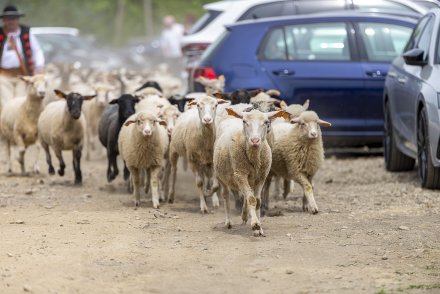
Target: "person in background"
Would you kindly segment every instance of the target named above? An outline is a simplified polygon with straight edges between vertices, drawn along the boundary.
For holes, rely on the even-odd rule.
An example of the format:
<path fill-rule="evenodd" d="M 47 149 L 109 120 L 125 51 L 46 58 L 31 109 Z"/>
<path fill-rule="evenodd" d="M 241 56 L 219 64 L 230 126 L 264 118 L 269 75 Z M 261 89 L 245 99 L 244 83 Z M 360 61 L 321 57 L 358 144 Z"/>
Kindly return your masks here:
<path fill-rule="evenodd" d="M 185 29 L 184 33 L 185 35 L 189 34 L 196 20 L 195 16 L 191 14 L 188 14 L 187 16 L 186 14 L 184 27 Z"/>
<path fill-rule="evenodd" d="M 182 38 L 184 34 L 184 26 L 176 22 L 174 17 L 170 15 L 163 17 L 163 25 L 164 27 L 160 38 L 162 54 L 165 60 L 170 66 L 170 67 L 175 74 L 180 75 L 182 68 L 182 53 L 180 43 Z"/>
<path fill-rule="evenodd" d="M 0 16 L 3 22 L 3 27 L 0 28 L 0 74 L 9 77 L 15 91 L 15 96 L 22 95 L 25 89 L 24 83 L 15 77 L 22 75 L 32 75 L 42 73 L 44 69 L 44 56 L 38 41 L 34 35 L 30 32 L 30 28 L 20 24 L 20 18 L 26 14 L 18 11 L 14 5 L 8 5 L 3 10 Z"/>

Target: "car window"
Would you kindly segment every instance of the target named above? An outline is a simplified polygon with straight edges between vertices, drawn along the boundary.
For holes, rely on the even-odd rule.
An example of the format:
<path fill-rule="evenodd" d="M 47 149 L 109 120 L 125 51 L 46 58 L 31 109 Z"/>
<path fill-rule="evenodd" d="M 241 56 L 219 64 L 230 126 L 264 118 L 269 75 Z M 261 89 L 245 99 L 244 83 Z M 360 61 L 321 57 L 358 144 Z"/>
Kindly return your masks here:
<path fill-rule="evenodd" d="M 208 10 L 200 19 L 196 21 L 196 22 L 192 27 L 188 34 L 193 34 L 199 32 L 205 28 L 207 26 L 222 13 L 221 11 L 213 10 Z"/>
<path fill-rule="evenodd" d="M 417 44 L 417 48 L 422 49 L 424 52 L 424 60 L 427 60 L 427 56 L 428 56 L 431 38 L 433 32 L 434 18 L 435 17 L 430 17 L 424 29 Z"/>
<path fill-rule="evenodd" d="M 342 10 L 346 9 L 346 6 L 344 1 L 327 0 L 314 0 L 316 1 L 308 0 L 302 0 L 298 1 L 295 1 L 295 5 L 297 6 L 296 14 L 304 14 L 320 12 L 325 12 L 338 10 Z"/>
<path fill-rule="evenodd" d="M 416 48 L 416 45 L 418 42 L 425 26 L 429 19 L 429 16 L 425 16 L 420 20 L 413 31 L 413 32 L 406 46 L 405 47 L 404 51 L 407 51 Z"/>
<path fill-rule="evenodd" d="M 370 23 L 367 22 L 363 23 L 359 23 L 360 34 L 364 43 L 369 61 L 390 62 L 396 57 L 403 52 L 403 50 L 411 34 L 412 30 L 411 28 L 396 25 L 381 23 Z"/>
<path fill-rule="evenodd" d="M 277 2 L 272 2 L 270 3 L 257 5 L 251 8 L 244 13 L 239 19 L 240 22 L 242 20 L 257 19 L 278 16 L 284 15 L 283 14 L 284 1 L 281 1 Z"/>
<path fill-rule="evenodd" d="M 353 9 L 360 11 L 366 11 L 375 12 L 373 11 L 382 12 L 386 12 L 388 11 L 394 13 L 402 12 L 403 13 L 418 13 L 415 10 L 405 5 L 393 1 L 379 0 L 353 0 Z"/>
<path fill-rule="evenodd" d="M 271 31 L 268 37 L 265 39 L 261 57 L 266 60 L 287 60 L 287 56 L 285 39 L 284 35 L 283 28 L 278 28 Z"/>
<path fill-rule="evenodd" d="M 345 23 L 320 23 L 318 24 L 306 24 L 285 26 L 285 31 L 288 60 L 320 60 L 324 61 L 337 60 L 350 60 L 350 51 L 348 41 L 347 27 Z"/>

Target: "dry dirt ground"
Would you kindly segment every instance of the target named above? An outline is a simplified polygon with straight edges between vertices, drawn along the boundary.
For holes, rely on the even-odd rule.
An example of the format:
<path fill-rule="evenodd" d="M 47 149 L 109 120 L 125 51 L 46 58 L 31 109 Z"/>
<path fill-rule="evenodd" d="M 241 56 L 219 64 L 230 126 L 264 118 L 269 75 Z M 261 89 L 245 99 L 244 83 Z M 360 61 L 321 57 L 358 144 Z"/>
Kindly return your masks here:
<path fill-rule="evenodd" d="M 140 209 L 134 209 L 132 196 L 128 194 L 120 176 L 110 186 L 105 179 L 106 162 L 102 156 L 96 155 L 94 160 L 83 162 L 84 186 L 74 187 L 70 153 L 66 154 L 67 172 L 65 178 L 48 176 L 46 164 L 40 156 L 41 176 L 8 176 L 4 151 L 0 155 L 1 168 L 0 183 L 0 293 L 304 293 L 440 293 L 440 192 L 419 189 L 416 172 L 393 174 L 385 172 L 381 156 L 329 156 L 315 180 L 316 198 L 321 213 L 312 216 L 301 212 L 300 191 L 298 185 L 286 201 L 271 201 L 281 216 L 263 218 L 262 222 L 266 237 L 253 237 L 249 225 L 242 225 L 239 213 L 235 214 L 231 231 L 224 228 L 224 212 L 222 206 L 208 215 L 200 215 L 192 174 L 180 172 L 178 180 L 176 203 L 162 205 L 159 213 L 151 208 L 151 200 L 145 198 Z M 34 151 L 27 153 L 29 169 Z"/>

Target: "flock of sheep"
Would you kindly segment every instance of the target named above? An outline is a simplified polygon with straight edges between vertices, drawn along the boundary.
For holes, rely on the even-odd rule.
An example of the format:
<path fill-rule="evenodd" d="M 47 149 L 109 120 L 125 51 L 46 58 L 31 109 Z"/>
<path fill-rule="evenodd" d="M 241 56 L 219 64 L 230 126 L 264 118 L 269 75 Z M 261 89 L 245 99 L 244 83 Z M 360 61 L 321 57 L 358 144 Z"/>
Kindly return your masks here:
<path fill-rule="evenodd" d="M 141 188 L 147 193 L 151 192 L 153 208 L 158 208 L 162 201 L 174 202 L 178 158 L 183 161 L 183 169 L 189 167 L 195 175 L 202 213 L 208 212 L 206 198 L 211 196 L 213 207 L 219 206 L 218 193 L 223 196 L 226 214 L 225 225 L 231 229 L 230 206 L 230 194 L 234 196 L 236 208 L 242 210 L 242 219 L 245 224 L 250 214 L 253 235 L 264 235 L 259 216 L 268 210 L 270 183 L 275 178 L 276 197 L 280 192 L 280 182 L 284 182 L 284 197 L 289 193 L 291 181 L 297 182 L 304 189 L 303 210 L 315 214 L 319 211 L 314 198 L 312 179 L 323 162 L 324 154 L 320 126 L 328 127 L 331 123 L 321 120 L 315 112 L 308 110 L 309 103 L 287 105 L 282 101 L 272 97 L 281 94 L 276 90 L 238 90 L 228 93 L 224 92 L 225 80 L 223 76 L 212 80 L 200 78 L 199 82 L 205 86 L 205 92 L 179 95 L 182 85 L 180 80 L 173 77 L 163 65 L 153 73 L 132 73 L 123 71 L 104 73 L 67 66 L 50 65 L 46 74 L 19 78 L 28 85 L 23 97 L 14 97 L 11 80 L 5 77 L 0 77 L 1 105 L 0 123 L 1 139 L 7 147 L 9 159 L 9 172 L 12 172 L 11 145 L 17 145 L 19 154 L 18 160 L 22 173 L 26 173 L 25 164 L 25 150 L 38 141 L 45 152 L 49 175 L 55 174 L 50 148 L 59 161 L 58 175 L 64 176 L 66 166 L 61 151 L 72 150 L 75 184 L 82 184 L 81 165 L 82 149 L 86 145 L 86 159 L 90 158 L 90 150 L 98 148 L 97 139 L 106 149 L 108 162 L 107 179 L 110 183 L 119 175 L 117 156 L 121 157 L 124 163 L 123 176 L 134 196 L 136 206 L 140 205 Z M 38 157 L 33 169 L 38 173 Z"/>

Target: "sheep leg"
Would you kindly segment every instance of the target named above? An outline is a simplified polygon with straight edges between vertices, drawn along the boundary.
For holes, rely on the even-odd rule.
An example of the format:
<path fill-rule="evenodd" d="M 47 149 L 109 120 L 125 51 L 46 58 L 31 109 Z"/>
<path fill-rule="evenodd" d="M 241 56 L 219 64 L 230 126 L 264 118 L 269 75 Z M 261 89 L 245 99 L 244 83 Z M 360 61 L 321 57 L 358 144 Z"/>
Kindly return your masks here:
<path fill-rule="evenodd" d="M 91 141 L 90 126 L 88 126 L 86 133 L 86 160 L 89 161 L 90 159 L 91 147 L 91 143 L 92 145 Z"/>
<path fill-rule="evenodd" d="M 36 155 L 35 160 L 33 166 L 33 170 L 35 174 L 39 174 L 40 173 L 39 164 L 38 166 L 40 151 L 40 146 L 38 145 L 36 145 L 37 150 L 36 151 Z"/>
<path fill-rule="evenodd" d="M 45 143 L 40 140 L 41 141 L 41 145 L 43 148 L 45 152 L 46 156 L 46 161 L 49 167 L 48 171 L 49 175 L 53 175 L 55 174 L 55 170 L 53 166 L 50 152 L 48 144 Z"/>
<path fill-rule="evenodd" d="M 158 167 L 154 167 L 148 170 L 148 172 L 151 183 L 152 198 L 153 208 L 159 208 L 159 175 L 161 167 L 162 166 L 156 166 Z"/>
<path fill-rule="evenodd" d="M 15 142 L 17 145 L 19 150 L 19 154 L 18 161 L 20 165 L 22 175 L 26 174 L 25 173 L 25 158 L 26 147 L 23 140 L 22 136 L 21 136 L 15 132 L 14 133 L 14 138 Z"/>
<path fill-rule="evenodd" d="M 220 183 L 221 188 L 221 192 L 224 200 L 225 214 L 226 214 L 225 225 L 228 229 L 231 229 L 232 227 L 232 223 L 230 217 L 230 195 L 228 187 L 222 183 Z"/>
<path fill-rule="evenodd" d="M 254 236 L 257 236 L 262 234 L 262 229 L 260 221 L 257 215 L 257 208 L 258 202 L 259 200 L 261 204 L 261 200 L 259 197 L 255 197 L 253 192 L 250 186 L 247 181 L 248 180 L 240 180 L 240 178 L 237 182 L 239 189 L 240 187 L 240 192 L 244 195 L 245 199 L 246 205 L 249 210 L 251 218 L 251 229 L 253 230 Z M 247 214 L 247 209 L 244 209 L 243 210 L 243 214 L 246 210 L 246 213 Z M 243 217 L 244 215 L 242 214 L 243 221 L 245 221 Z M 247 220 L 247 215 L 246 215 L 246 222 Z M 258 208 L 258 213 L 259 211 L 259 206 Z"/>
<path fill-rule="evenodd" d="M 133 194 L 135 198 L 135 205 L 136 207 L 140 205 L 140 193 L 139 189 L 140 179 L 139 170 L 136 168 L 130 168 L 130 173 L 133 186 Z"/>
<path fill-rule="evenodd" d="M 125 181 L 128 181 L 130 176 L 130 172 L 126 165 L 125 160 L 124 163 L 123 176 Z M 117 164 L 116 167 L 117 169 Z"/>
<path fill-rule="evenodd" d="M 261 213 L 262 201 L 261 196 L 262 190 L 264 186 L 265 182 L 262 183 L 264 184 L 261 184 L 257 185 L 257 186 L 254 192 L 255 192 L 257 202 L 256 205 L 256 215 L 259 221 L 261 217 L 260 211 Z M 262 228 L 260 224 L 260 228 L 258 233 L 254 229 L 254 235 L 257 236 L 265 236 Z"/>
<path fill-rule="evenodd" d="M 235 209 L 238 211 L 242 211 L 243 207 L 243 203 L 244 203 L 242 195 L 240 195 L 237 191 L 233 191 L 231 190 L 232 195 L 234 195 L 235 203 Z"/>
<path fill-rule="evenodd" d="M 115 179 L 118 174 L 118 170 L 117 163 L 116 153 L 111 150 L 109 148 L 107 153 L 108 161 L 107 178 L 108 182 L 110 182 Z"/>
<path fill-rule="evenodd" d="M 263 216 L 269 211 L 270 193 L 270 188 L 272 177 L 272 176 L 273 175 L 269 174 L 264 182 L 263 191 L 261 210 Z"/>
<path fill-rule="evenodd" d="M 163 180 L 163 194 L 165 199 L 168 200 L 169 194 L 169 181 L 171 170 L 171 165 L 169 161 L 170 160 L 166 160 L 164 173 Z"/>
<path fill-rule="evenodd" d="M 207 206 L 204 193 L 204 175 L 199 171 L 197 171 L 196 174 L 196 185 L 199 190 L 200 206 L 201 212 L 204 213 L 208 213 L 209 211 L 207 207 Z"/>
<path fill-rule="evenodd" d="M 313 191 L 313 187 L 310 181 L 307 176 L 300 174 L 302 175 L 299 175 L 296 181 L 300 184 L 303 189 L 304 193 L 303 202 L 303 211 L 307 211 L 313 214 L 317 214 L 318 212 L 318 208 L 315 201 Z"/>
<path fill-rule="evenodd" d="M 171 191 L 169 195 L 168 200 L 169 203 L 173 203 L 174 202 L 175 192 L 176 174 L 177 170 L 177 166 L 178 154 L 176 153 L 171 154 L 170 152 L 171 173 Z"/>
<path fill-rule="evenodd" d="M 244 196 L 243 196 L 237 191 L 236 193 L 241 197 L 242 201 L 242 224 L 246 224 L 248 220 L 249 212 L 248 208 L 248 204 Z"/>
<path fill-rule="evenodd" d="M 72 152 L 73 158 L 73 166 L 75 174 L 75 185 L 81 185 L 82 183 L 82 175 L 80 166 L 80 162 L 82 153 L 82 148 L 79 146 L 78 146 L 74 148 Z"/>
<path fill-rule="evenodd" d="M 64 176 L 65 172 L 65 167 L 66 167 L 62 154 L 62 150 L 58 149 L 55 149 L 55 154 L 59 161 L 60 167 L 59 171 L 58 169 L 58 173 L 60 176 Z"/>
<path fill-rule="evenodd" d="M 280 190 L 282 189 L 280 189 L 281 183 L 280 185 L 281 177 L 277 176 L 275 177 L 274 186 L 274 199 L 277 200 L 279 199 L 279 195 L 281 194 Z"/>
<path fill-rule="evenodd" d="M 11 145 L 9 140 L 6 140 L 6 145 L 8 160 L 8 173 L 12 173 L 12 167 L 11 150 Z"/>
<path fill-rule="evenodd" d="M 291 191 L 291 180 L 286 179 L 282 180 L 284 181 L 284 189 L 283 194 L 283 198 L 285 201 L 287 197 Z"/>

